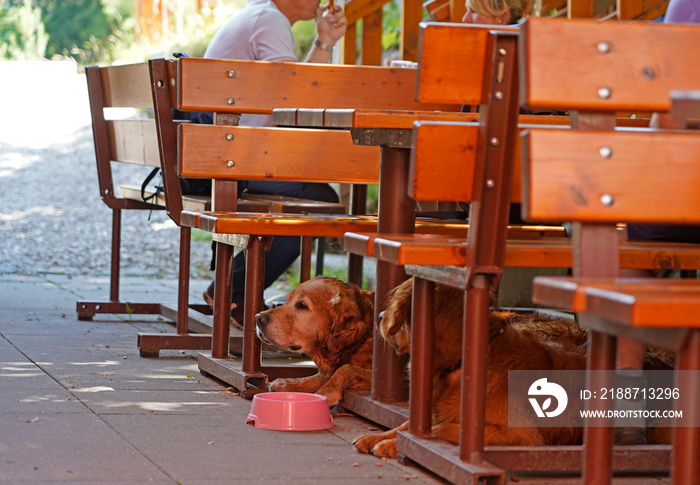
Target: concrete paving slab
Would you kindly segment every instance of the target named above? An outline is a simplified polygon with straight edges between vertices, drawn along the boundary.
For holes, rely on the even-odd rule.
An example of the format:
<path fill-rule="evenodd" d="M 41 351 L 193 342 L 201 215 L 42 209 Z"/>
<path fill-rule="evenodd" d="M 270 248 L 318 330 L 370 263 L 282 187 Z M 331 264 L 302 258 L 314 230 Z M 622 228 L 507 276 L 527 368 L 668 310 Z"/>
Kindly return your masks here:
<path fill-rule="evenodd" d="M 16 389 L 0 388 L 0 415 L 17 414 L 26 414 L 30 419 L 48 414 L 89 414 L 92 412 L 72 394 L 60 386 L 58 389 L 43 389 L 39 388 L 23 389 Z"/>
<path fill-rule="evenodd" d="M 202 416 L 210 414 L 235 415 L 240 416 L 249 412 L 251 401 L 246 401 L 222 389 L 213 390 L 161 390 L 157 391 L 147 390 L 138 391 L 132 390 L 127 391 L 111 389 L 105 386 L 104 388 L 93 388 L 75 389 L 71 392 L 86 406 L 98 415 L 112 414 L 125 415 L 139 414 L 143 415 L 168 414 L 180 415 L 193 414 Z"/>
<path fill-rule="evenodd" d="M 93 321 L 78 321 L 75 315 L 76 294 L 107 294 L 108 285 L 101 287 L 85 277 L 63 277 L 56 285 L 45 275 L 4 275 L 0 277 L 0 485 L 20 483 L 43 484 L 54 483 L 107 484 L 162 483 L 187 485 L 236 483 L 345 484 L 366 483 L 371 484 L 408 482 L 438 484 L 447 482 L 420 468 L 356 453 L 351 444 L 354 437 L 376 430 L 376 425 L 353 415 L 336 415 L 333 429 L 316 432 L 295 433 L 257 429 L 244 423 L 252 403 L 228 392 L 225 385 L 199 374 L 195 351 L 164 351 L 158 359 L 139 358 L 135 335 L 140 331 L 174 331 L 168 323 L 129 320 L 130 316 L 101 315 Z M 125 285 L 135 294 L 147 295 L 156 288 L 174 289 L 176 284 L 129 277 Z M 515 474 L 519 483 L 545 485 L 581 483 L 579 477 L 534 477 Z M 615 478 L 614 485 L 658 485 L 671 483 L 667 477 Z"/>
<path fill-rule="evenodd" d="M 167 468 L 175 480 L 183 484 L 190 480 L 201 480 L 204 476 L 209 480 L 222 480 L 235 478 L 236 483 L 272 479 L 286 483 L 300 481 L 307 483 L 317 480 L 327 483 L 344 478 L 357 480 L 384 478 L 418 480 L 426 476 L 416 469 L 403 467 L 394 462 L 383 462 L 373 456 L 357 454 L 349 444 L 326 431 L 304 432 L 291 432 L 262 430 L 243 423 L 244 416 L 209 416 L 206 421 L 193 416 L 158 415 L 150 417 L 149 429 L 158 430 L 157 434 L 145 434 L 139 431 L 141 416 L 104 416 L 105 420 L 112 426 L 119 429 L 123 436 L 146 454 L 150 460 L 157 464 L 169 463 Z M 181 462 L 172 462 L 173 455 L 183 458 Z"/>
<path fill-rule="evenodd" d="M 24 359 L 11 361 L 4 360 L 0 362 L 0 391 L 7 392 L 17 389 L 60 389 L 62 386 L 54 379 L 35 364 Z"/>
<path fill-rule="evenodd" d="M 101 477 L 130 481 L 168 478 L 167 476 L 129 443 L 120 438 L 119 433 L 93 414 L 46 414 L 34 419 L 25 414 L 2 414 L 0 418 L 0 471 L 1 483 L 44 483 L 55 482 L 76 483 L 91 480 L 98 482 Z"/>

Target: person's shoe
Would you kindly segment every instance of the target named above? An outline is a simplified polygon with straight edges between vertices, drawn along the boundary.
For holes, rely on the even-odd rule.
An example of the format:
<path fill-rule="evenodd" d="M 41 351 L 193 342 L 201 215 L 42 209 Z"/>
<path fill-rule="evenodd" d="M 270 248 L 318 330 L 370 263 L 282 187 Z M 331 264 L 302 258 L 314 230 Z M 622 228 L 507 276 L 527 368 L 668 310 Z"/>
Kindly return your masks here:
<path fill-rule="evenodd" d="M 243 331 L 244 311 L 244 304 L 243 299 L 235 298 L 231 305 L 231 316 L 230 323 L 236 328 Z M 213 309 L 213 298 L 214 286 L 212 282 L 203 294 L 203 297 L 206 303 Z M 268 306 L 264 304 L 263 306 L 263 310 L 269 310 Z"/>
<path fill-rule="evenodd" d="M 231 308 L 231 313 L 230 324 L 239 330 L 243 330 L 243 324 L 238 322 L 243 322 L 243 306 L 242 301 L 240 304 L 236 303 L 232 303 Z M 203 297 L 204 301 L 208 304 L 213 312 L 213 285 L 209 285 L 211 286 L 203 293 Z M 211 288 L 211 295 L 209 292 Z"/>

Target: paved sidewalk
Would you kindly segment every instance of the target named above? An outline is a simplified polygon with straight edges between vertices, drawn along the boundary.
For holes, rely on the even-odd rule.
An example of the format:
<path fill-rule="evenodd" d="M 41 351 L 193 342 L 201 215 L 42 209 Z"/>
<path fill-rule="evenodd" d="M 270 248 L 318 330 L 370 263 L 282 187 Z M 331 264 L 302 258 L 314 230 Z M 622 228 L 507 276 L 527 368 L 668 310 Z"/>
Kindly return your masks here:
<path fill-rule="evenodd" d="M 355 416 L 336 416 L 334 429 L 316 432 L 287 432 L 263 430 L 244 424 L 251 403 L 229 392 L 225 386 L 199 374 L 194 351 L 162 351 L 160 359 L 140 359 L 136 346 L 136 334 L 140 331 L 172 331 L 172 326 L 156 320 L 141 322 L 142 317 L 99 316 L 93 321 L 77 321 L 74 302 L 79 298 L 103 298 L 108 292 L 108 279 L 37 274 L 32 276 L 0 275 L 0 483 L 170 483 L 189 484 L 265 482 L 319 484 L 334 482 L 355 483 L 442 483 L 419 469 L 356 453 L 349 442 L 374 426 Z M 176 294 L 176 281 L 147 278 L 125 278 L 122 287 L 123 298 L 153 299 Z M 207 281 L 194 281 L 193 295 L 200 294 Z"/>

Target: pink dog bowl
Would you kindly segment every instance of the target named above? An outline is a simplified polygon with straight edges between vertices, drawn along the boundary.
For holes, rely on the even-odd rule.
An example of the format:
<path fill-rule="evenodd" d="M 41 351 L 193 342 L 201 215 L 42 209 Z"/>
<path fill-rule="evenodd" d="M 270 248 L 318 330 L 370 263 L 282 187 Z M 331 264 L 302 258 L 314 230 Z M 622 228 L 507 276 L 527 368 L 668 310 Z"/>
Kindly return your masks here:
<path fill-rule="evenodd" d="M 246 424 L 253 424 L 258 428 L 291 431 L 306 431 L 327 429 L 334 426 L 326 396 L 307 393 L 285 392 L 267 392 L 254 395 L 250 412 L 246 420 Z"/>

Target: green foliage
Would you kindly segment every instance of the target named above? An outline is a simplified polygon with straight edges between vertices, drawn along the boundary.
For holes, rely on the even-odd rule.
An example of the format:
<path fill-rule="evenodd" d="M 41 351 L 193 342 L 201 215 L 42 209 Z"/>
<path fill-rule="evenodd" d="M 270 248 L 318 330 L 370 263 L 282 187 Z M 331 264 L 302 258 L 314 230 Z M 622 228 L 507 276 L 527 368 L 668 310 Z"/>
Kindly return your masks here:
<path fill-rule="evenodd" d="M 110 18 L 105 11 L 101 0 L 76 0 L 72 2 L 60 2 L 56 0 L 47 0 L 42 10 L 42 16 L 49 39 L 47 47 L 47 58 L 56 55 L 77 58 L 83 58 L 88 62 L 93 62 L 98 59 L 100 51 L 108 50 L 115 39 L 112 35 L 118 25 L 118 19 Z"/>
<path fill-rule="evenodd" d="M 41 9 L 32 7 L 28 4 L 20 6 L 9 6 L 0 11 L 0 59 L 33 60 L 44 59 L 48 40 L 41 18 Z"/>
<path fill-rule="evenodd" d="M 378 209 L 379 186 L 375 184 L 373 185 L 367 185 L 367 208 L 366 210 L 368 214 L 376 214 Z"/>
<path fill-rule="evenodd" d="M 398 0 L 395 0 L 384 5 L 383 10 L 382 41 L 382 47 L 385 51 L 399 48 L 400 44 L 400 16 L 400 6 Z"/>
<path fill-rule="evenodd" d="M 303 61 L 306 57 L 316 36 L 316 29 L 314 20 L 309 20 L 305 21 L 299 21 L 292 26 L 292 30 L 295 38 L 295 53 L 297 61 Z"/>

